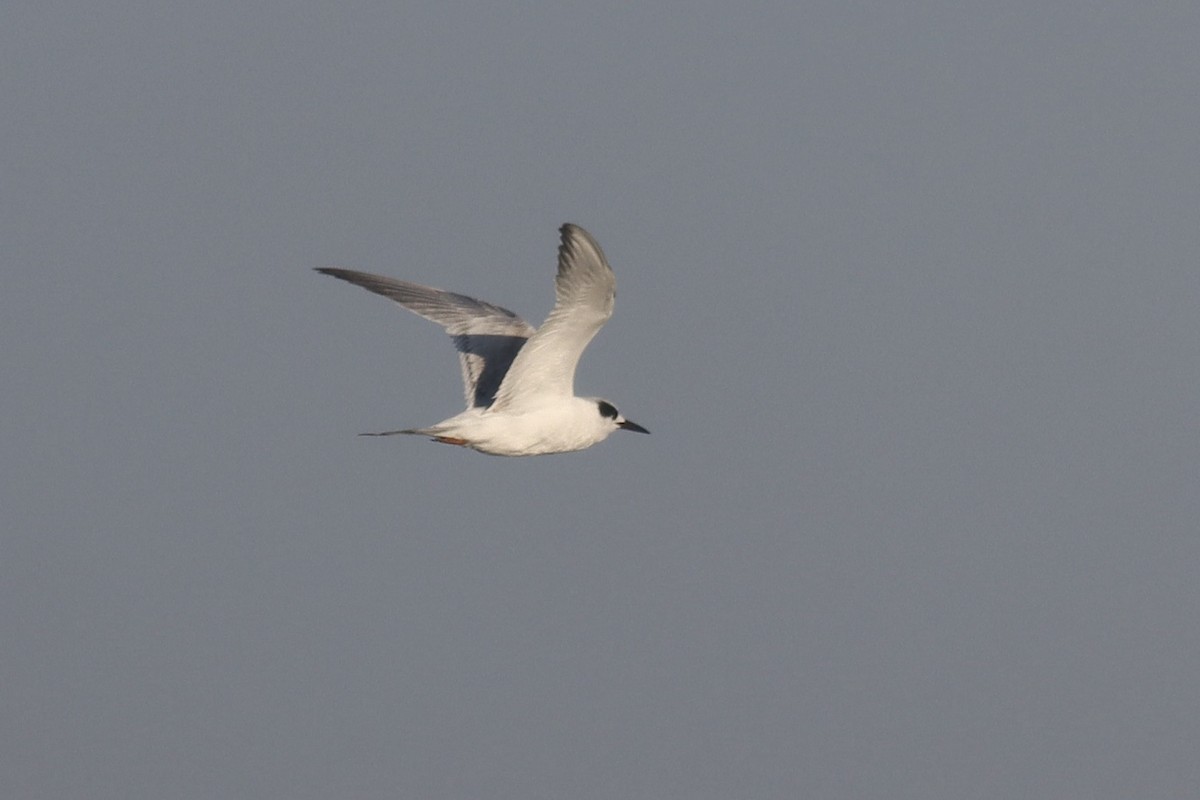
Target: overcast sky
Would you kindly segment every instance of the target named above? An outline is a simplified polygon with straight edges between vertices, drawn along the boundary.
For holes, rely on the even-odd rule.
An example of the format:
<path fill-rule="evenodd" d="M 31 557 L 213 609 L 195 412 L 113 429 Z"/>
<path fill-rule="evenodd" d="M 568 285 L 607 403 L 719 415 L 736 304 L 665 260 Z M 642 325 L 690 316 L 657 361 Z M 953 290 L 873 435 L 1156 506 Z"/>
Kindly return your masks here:
<path fill-rule="evenodd" d="M 442 3 L 116 3 L 15 3 L 0 27 L 0 253 L 0 795 L 9 798 L 422 798 L 834 798 L 1187 798 L 1200 796 L 1200 102 L 1200 6 L 1193 2 Z M 654 435 L 617 434 L 585 453 L 505 460 L 407 437 L 362 439 L 355 433 L 429 424 L 461 410 L 458 364 L 438 327 L 311 269 L 335 265 L 400 277 L 485 298 L 539 323 L 552 305 L 557 226 L 579 222 L 602 244 L 619 279 L 616 315 L 584 354 L 576 389 L 607 398 Z"/>

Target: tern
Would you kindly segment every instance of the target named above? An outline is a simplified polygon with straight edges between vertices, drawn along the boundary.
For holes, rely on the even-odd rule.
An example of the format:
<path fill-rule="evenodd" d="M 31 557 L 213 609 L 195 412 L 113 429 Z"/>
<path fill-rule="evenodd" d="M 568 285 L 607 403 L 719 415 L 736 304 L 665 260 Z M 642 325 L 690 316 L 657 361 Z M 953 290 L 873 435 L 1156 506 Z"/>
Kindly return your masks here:
<path fill-rule="evenodd" d="M 574 373 L 584 349 L 613 313 L 616 279 L 597 241 L 580 226 L 566 223 L 561 228 L 555 284 L 556 304 L 540 328 L 536 329 L 510 310 L 467 296 L 378 275 L 337 268 L 320 268 L 316 270 L 383 296 L 444 328 L 451 337 L 460 358 L 467 409 L 432 426 L 361 435 L 384 436 L 399 434 L 425 435 L 440 443 L 456 445 L 497 456 L 527 456 L 577 451 L 596 445 L 618 429 L 649 434 L 647 429 L 625 418 L 611 402 L 600 398 L 574 396 Z"/>

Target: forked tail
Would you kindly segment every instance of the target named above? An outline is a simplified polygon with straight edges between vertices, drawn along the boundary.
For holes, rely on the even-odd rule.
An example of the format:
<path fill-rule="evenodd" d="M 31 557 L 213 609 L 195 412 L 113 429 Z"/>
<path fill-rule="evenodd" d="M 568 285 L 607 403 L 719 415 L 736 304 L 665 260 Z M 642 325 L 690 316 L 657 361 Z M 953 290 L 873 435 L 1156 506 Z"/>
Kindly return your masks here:
<path fill-rule="evenodd" d="M 370 433 L 360 433 L 359 436 L 372 436 L 376 437 L 383 436 L 388 436 L 401 434 L 418 435 L 424 435 L 423 431 L 412 429 L 407 429 L 403 430 L 398 430 Z"/>

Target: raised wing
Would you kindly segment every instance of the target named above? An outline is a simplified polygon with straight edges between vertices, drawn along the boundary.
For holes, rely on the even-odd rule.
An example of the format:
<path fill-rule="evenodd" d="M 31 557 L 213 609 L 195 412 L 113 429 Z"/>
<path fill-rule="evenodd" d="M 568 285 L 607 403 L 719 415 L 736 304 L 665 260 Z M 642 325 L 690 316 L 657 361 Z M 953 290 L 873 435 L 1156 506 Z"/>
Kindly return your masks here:
<path fill-rule="evenodd" d="M 506 375 L 518 354 L 535 329 L 511 311 L 467 296 L 378 275 L 336 268 L 316 268 L 318 272 L 341 279 L 388 298 L 409 310 L 442 326 L 451 337 L 460 356 L 467 408 L 491 405 Z"/>
<path fill-rule="evenodd" d="M 612 314 L 615 295 L 615 277 L 596 241 L 580 226 L 565 223 L 560 229 L 561 243 L 559 248 L 555 306 L 543 324 L 521 349 L 501 385 L 494 404 L 497 409 L 535 405 L 546 397 L 573 397 L 573 381 L 577 364 L 586 346 Z"/>

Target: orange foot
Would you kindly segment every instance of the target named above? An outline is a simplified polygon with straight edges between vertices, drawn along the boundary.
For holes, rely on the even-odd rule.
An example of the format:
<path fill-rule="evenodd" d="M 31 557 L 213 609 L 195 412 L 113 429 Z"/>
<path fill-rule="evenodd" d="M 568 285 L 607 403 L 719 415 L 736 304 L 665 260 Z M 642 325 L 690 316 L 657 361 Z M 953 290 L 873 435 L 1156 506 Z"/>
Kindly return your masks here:
<path fill-rule="evenodd" d="M 447 444 L 462 446 L 468 445 L 468 441 L 460 438 L 446 436 L 434 436 L 434 441 Z"/>

